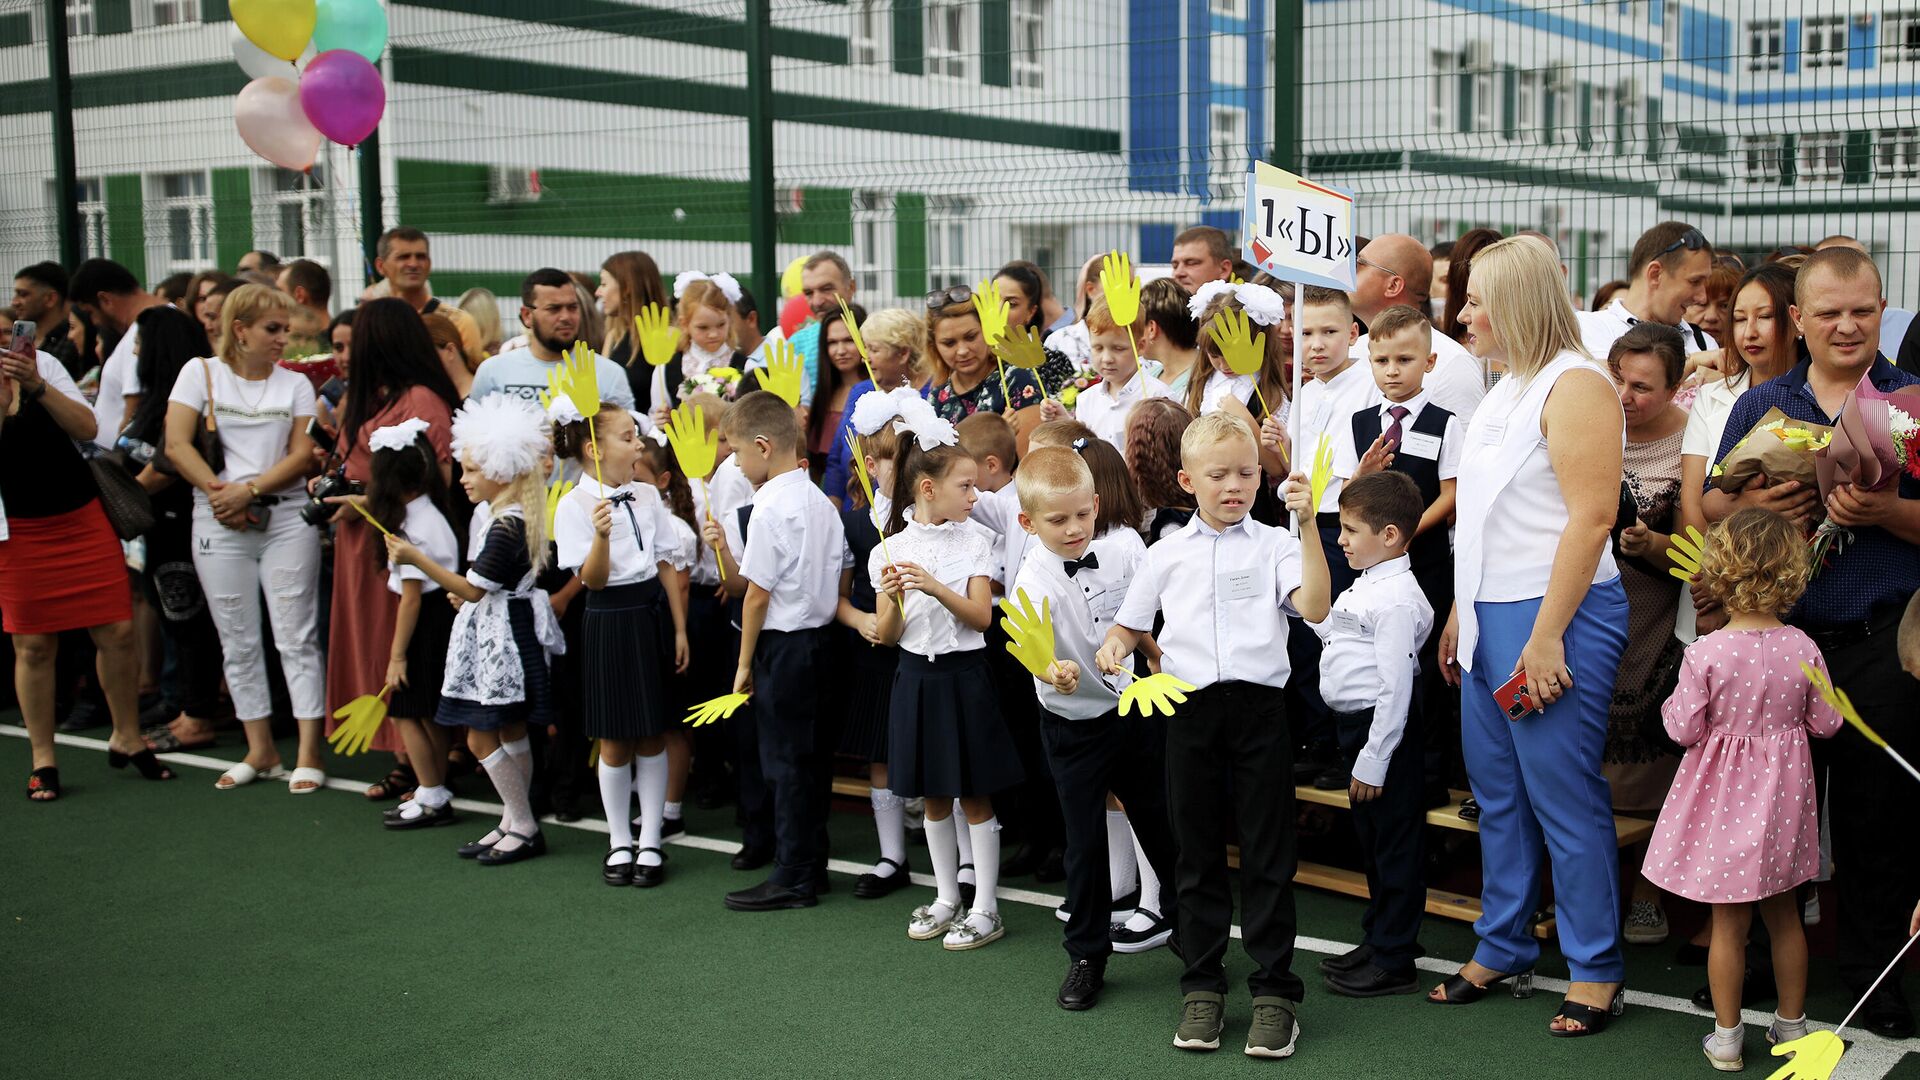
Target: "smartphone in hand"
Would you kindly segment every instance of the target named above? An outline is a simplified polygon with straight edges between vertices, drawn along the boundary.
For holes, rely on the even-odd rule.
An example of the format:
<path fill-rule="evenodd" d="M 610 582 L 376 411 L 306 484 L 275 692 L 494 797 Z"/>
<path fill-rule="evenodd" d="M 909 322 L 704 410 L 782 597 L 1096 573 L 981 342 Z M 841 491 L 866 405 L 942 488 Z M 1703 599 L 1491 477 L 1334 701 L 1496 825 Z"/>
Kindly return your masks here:
<path fill-rule="evenodd" d="M 1493 692 L 1495 702 L 1510 721 L 1516 721 L 1539 709 L 1527 684 L 1527 676 L 1524 670 L 1514 674 L 1509 680 Z"/>

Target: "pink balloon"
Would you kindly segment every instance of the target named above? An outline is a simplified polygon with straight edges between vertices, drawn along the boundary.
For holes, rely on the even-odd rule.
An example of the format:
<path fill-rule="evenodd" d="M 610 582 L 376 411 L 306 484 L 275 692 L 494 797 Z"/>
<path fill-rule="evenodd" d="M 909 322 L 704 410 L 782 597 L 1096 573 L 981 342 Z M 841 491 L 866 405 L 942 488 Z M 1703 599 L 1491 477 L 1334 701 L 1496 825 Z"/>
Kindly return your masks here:
<path fill-rule="evenodd" d="M 249 148 L 263 158 L 285 169 L 305 172 L 312 166 L 323 139 L 303 110 L 299 89 L 291 79 L 277 77 L 253 79 L 237 96 L 234 107 L 236 127 Z"/>
<path fill-rule="evenodd" d="M 335 142 L 350 146 L 359 144 L 376 130 L 384 111 L 386 91 L 378 70 L 364 57 L 348 50 L 336 49 L 318 54 L 305 68 L 299 86 L 300 101 L 306 116 L 318 131 Z"/>

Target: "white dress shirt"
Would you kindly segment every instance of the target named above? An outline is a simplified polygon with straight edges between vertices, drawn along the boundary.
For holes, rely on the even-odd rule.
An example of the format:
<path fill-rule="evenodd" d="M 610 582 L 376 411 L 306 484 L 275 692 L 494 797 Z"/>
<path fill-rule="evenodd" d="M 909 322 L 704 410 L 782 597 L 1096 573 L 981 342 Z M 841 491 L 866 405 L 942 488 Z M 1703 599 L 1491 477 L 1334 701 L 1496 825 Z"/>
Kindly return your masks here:
<path fill-rule="evenodd" d="M 1405 554 L 1364 570 L 1353 584 L 1334 601 L 1328 620 L 1311 625 L 1323 644 L 1320 668 L 1320 692 L 1329 709 L 1348 714 L 1373 708 L 1373 717 L 1367 740 L 1352 769 L 1354 779 L 1374 787 L 1384 785 L 1389 763 L 1403 736 L 1418 666 L 1417 653 L 1433 628 L 1434 614 L 1412 574 L 1409 558 Z"/>
<path fill-rule="evenodd" d="M 1379 396 L 1368 364 L 1350 363 L 1347 367 L 1327 381 L 1316 378 L 1303 383 L 1293 415 L 1294 445 L 1298 447 L 1296 469 L 1309 472 L 1321 433 L 1332 434 L 1335 449 L 1342 441 L 1351 442 L 1351 415 Z M 1342 482 L 1352 471 L 1342 474 L 1337 468 L 1317 511 L 1336 512 Z"/>
<path fill-rule="evenodd" d="M 1066 573 L 1066 560 L 1039 543 L 1030 548 L 1018 573 L 1014 595 L 1023 590 L 1037 613 L 1048 601 L 1054 630 L 1055 658 L 1074 662 L 1081 669 L 1076 692 L 1071 696 L 1059 694 L 1050 682 L 1034 679 L 1041 707 L 1067 720 L 1091 720 L 1117 709 L 1123 676 L 1102 676 L 1094 660 L 1126 596 L 1128 586 L 1147 557 L 1147 549 L 1137 531 L 1118 526 L 1087 543 L 1080 560 L 1091 558 L 1097 565 L 1081 565 L 1072 576 Z"/>
<path fill-rule="evenodd" d="M 1116 394 L 1104 381 L 1079 393 L 1074 406 L 1074 416 L 1097 435 L 1124 452 L 1126 421 L 1134 406 L 1150 398 L 1171 397 L 1171 391 L 1161 381 L 1143 371 L 1128 380 Z"/>
<path fill-rule="evenodd" d="M 671 524 L 671 515 L 655 487 L 635 481 L 618 487 L 603 486 L 590 476 L 584 476 L 560 501 L 555 512 L 554 531 L 558 567 L 577 572 L 586 560 L 595 535 L 592 520 L 593 509 L 601 499 L 631 495 L 632 501 L 612 506 L 611 530 L 608 538 L 609 564 L 605 588 L 647 581 L 658 577 L 658 563 L 665 562 L 684 570 L 689 564 Z"/>
<path fill-rule="evenodd" d="M 1289 677 L 1286 615 L 1298 615 L 1290 600 L 1302 581 L 1301 548 L 1290 532 L 1248 518 L 1217 532 L 1197 512 L 1189 525 L 1152 546 L 1114 621 L 1139 633 L 1152 632 L 1154 613 L 1162 612 L 1166 621 L 1156 639 L 1163 652 L 1162 670 L 1201 688 L 1229 680 L 1284 688 Z"/>
<path fill-rule="evenodd" d="M 838 608 L 840 572 L 851 564 L 838 511 L 800 468 L 769 479 L 755 494 L 740 570 L 746 579 L 771 593 L 764 628 L 781 632 L 821 627 L 831 622 Z"/>
<path fill-rule="evenodd" d="M 869 574 L 877 590 L 890 553 L 893 564 L 914 563 L 952 590 L 966 596 L 972 577 L 992 578 L 995 559 L 991 534 L 957 520 L 929 526 L 909 519 L 902 531 L 888 537 L 885 547 L 876 545 L 869 557 Z M 939 600 L 927 593 L 911 589 L 904 594 L 905 626 L 897 645 L 901 650 L 930 659 L 984 648 L 984 634 L 965 625 Z"/>
<path fill-rule="evenodd" d="M 1380 429 L 1383 435 L 1393 422 L 1387 411 L 1397 405 L 1408 410 L 1402 421 L 1402 444 L 1394 449 L 1394 455 L 1405 454 L 1437 462 L 1439 479 L 1445 480 L 1457 478 L 1462 438 L 1462 422 L 1458 416 L 1450 417 L 1439 443 L 1435 445 L 1413 433 L 1413 426 L 1428 403 L 1433 403 L 1429 392 L 1424 388 L 1407 401 L 1396 403 L 1382 397 L 1349 415 L 1345 425 L 1334 429 L 1334 472 L 1337 477 L 1351 478 L 1357 468 L 1359 457 L 1367 448 L 1354 445 L 1352 417 L 1365 410 L 1377 411 L 1381 419 Z M 1337 510 L 1337 501 L 1331 510 Z"/>
<path fill-rule="evenodd" d="M 1485 365 L 1451 337 L 1436 330 L 1432 333 L 1431 350 L 1436 357 L 1434 369 L 1426 374 L 1423 386 L 1435 403 L 1453 413 L 1463 425 L 1468 423 L 1487 391 Z M 1357 362 L 1370 365 L 1370 335 L 1362 335 L 1350 353 Z"/>
<path fill-rule="evenodd" d="M 1617 297 L 1605 308 L 1597 312 L 1575 311 L 1585 349 L 1596 362 L 1605 367 L 1613 344 L 1634 325 L 1645 320 L 1633 315 Z M 1691 356 L 1698 352 L 1720 348 L 1715 340 L 1682 321 L 1675 328 L 1681 333 L 1685 354 Z"/>
<path fill-rule="evenodd" d="M 1021 510 L 1015 484 L 1011 480 L 997 491 L 980 493 L 968 520 L 972 524 L 999 536 L 992 575 L 1003 592 L 1009 591 L 1011 584 L 1018 573 L 1033 539 L 1017 522 Z"/>
<path fill-rule="evenodd" d="M 1255 388 L 1253 377 L 1228 375 L 1211 369 L 1209 362 L 1200 358 L 1195 364 L 1208 365 L 1208 380 L 1203 390 L 1201 409 L 1202 416 L 1218 410 L 1224 397 L 1230 394 L 1243 405 L 1252 399 Z"/>
<path fill-rule="evenodd" d="M 457 537 L 444 515 L 428 496 L 420 495 L 410 501 L 405 508 L 405 518 L 399 533 L 441 567 L 457 567 L 459 563 L 459 550 Z M 395 594 L 402 594 L 404 581 L 413 580 L 422 582 L 421 595 L 433 593 L 441 588 L 421 567 L 409 564 L 390 566 L 387 582 L 389 590 Z"/>

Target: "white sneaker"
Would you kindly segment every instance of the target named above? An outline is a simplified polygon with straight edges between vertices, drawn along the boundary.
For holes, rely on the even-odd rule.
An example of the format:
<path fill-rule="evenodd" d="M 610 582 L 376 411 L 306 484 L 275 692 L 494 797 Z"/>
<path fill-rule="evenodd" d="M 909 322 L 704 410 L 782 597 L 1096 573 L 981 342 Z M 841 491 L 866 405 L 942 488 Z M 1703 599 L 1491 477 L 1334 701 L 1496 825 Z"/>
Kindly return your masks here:
<path fill-rule="evenodd" d="M 1702 1047 L 1703 1053 L 1713 1068 L 1718 1071 L 1729 1072 L 1742 1071 L 1744 1067 L 1742 1044 L 1737 1042 L 1729 1046 L 1723 1046 L 1717 1039 L 1715 1034 L 1710 1033 L 1703 1038 Z"/>
<path fill-rule="evenodd" d="M 1665 913 L 1657 902 L 1637 899 L 1631 903 L 1624 930 L 1624 939 L 1631 944 L 1650 945 L 1664 943 L 1669 935 L 1669 924 Z"/>

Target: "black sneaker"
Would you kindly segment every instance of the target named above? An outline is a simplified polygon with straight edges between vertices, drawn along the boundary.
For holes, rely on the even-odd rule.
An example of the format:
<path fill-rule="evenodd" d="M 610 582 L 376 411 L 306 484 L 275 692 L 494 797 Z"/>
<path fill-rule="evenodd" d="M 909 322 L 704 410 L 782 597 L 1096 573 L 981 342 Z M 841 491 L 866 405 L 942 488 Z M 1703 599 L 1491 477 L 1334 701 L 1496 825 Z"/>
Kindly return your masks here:
<path fill-rule="evenodd" d="M 1372 947 L 1364 943 L 1343 955 L 1322 959 L 1319 963 L 1319 968 L 1323 974 L 1332 974 L 1357 970 L 1365 965 L 1372 957 Z"/>
<path fill-rule="evenodd" d="M 795 889 L 769 880 L 751 888 L 729 893 L 724 898 L 724 905 L 731 910 L 745 912 L 756 912 L 806 908 L 816 906 L 818 901 L 812 892 Z"/>
<path fill-rule="evenodd" d="M 1104 985 L 1104 973 L 1102 967 L 1089 960 L 1079 960 L 1071 964 L 1061 986 L 1056 999 L 1061 1008 L 1070 1011 L 1084 1011 L 1093 1008 Z"/>

